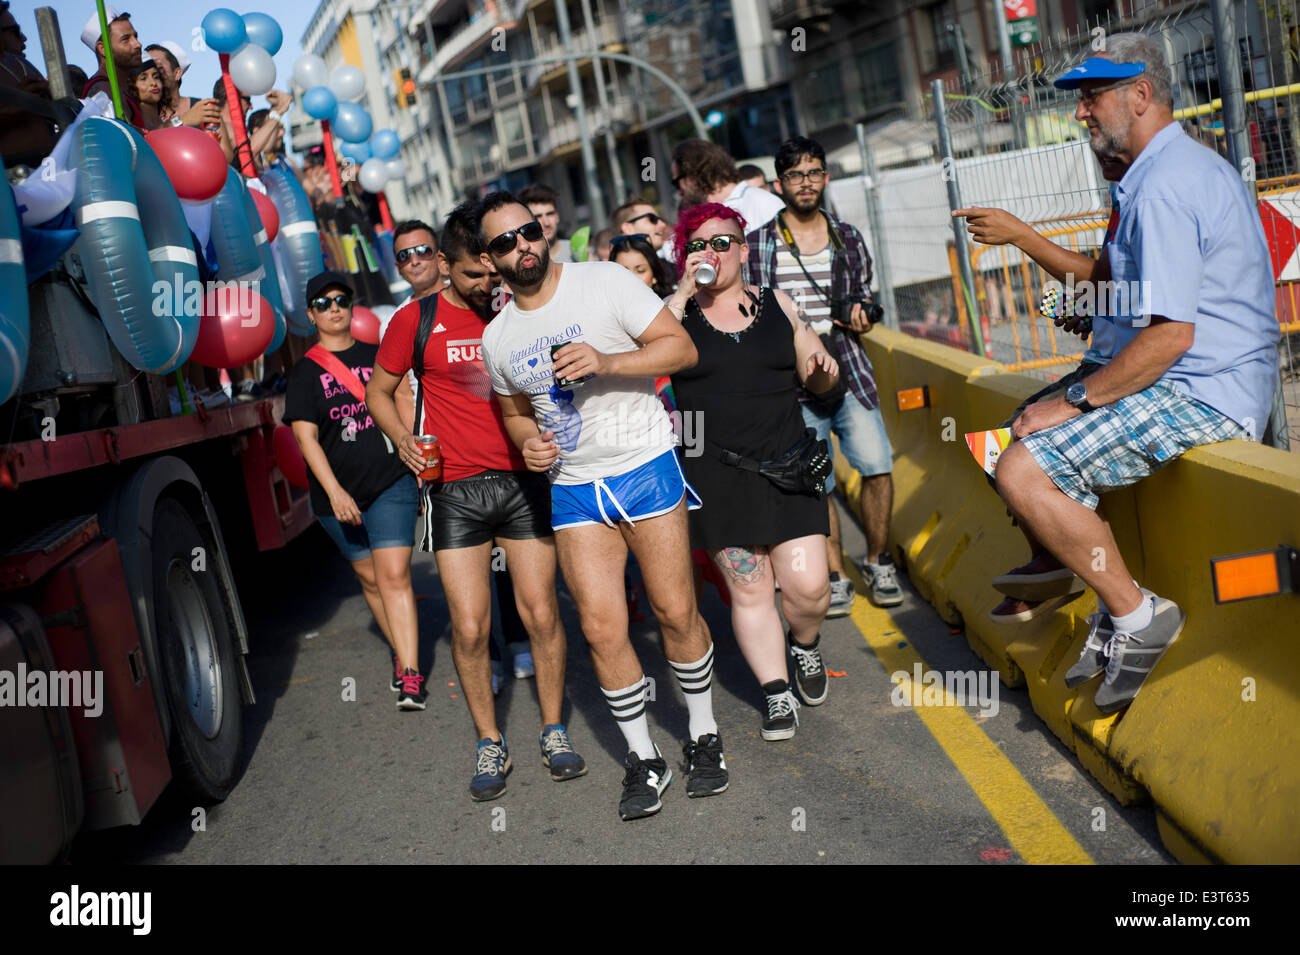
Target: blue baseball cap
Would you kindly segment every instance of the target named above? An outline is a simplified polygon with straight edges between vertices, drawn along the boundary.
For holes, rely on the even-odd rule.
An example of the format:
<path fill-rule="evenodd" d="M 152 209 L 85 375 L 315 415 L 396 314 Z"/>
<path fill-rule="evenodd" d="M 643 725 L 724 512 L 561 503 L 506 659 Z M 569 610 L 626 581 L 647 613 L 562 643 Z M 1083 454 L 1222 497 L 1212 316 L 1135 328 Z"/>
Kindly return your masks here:
<path fill-rule="evenodd" d="M 1079 88 L 1085 81 L 1096 80 L 1117 80 L 1131 78 L 1144 72 L 1146 67 L 1143 62 L 1120 63 L 1101 57 L 1090 57 L 1055 80 L 1053 85 L 1059 89 L 1071 90 Z"/>

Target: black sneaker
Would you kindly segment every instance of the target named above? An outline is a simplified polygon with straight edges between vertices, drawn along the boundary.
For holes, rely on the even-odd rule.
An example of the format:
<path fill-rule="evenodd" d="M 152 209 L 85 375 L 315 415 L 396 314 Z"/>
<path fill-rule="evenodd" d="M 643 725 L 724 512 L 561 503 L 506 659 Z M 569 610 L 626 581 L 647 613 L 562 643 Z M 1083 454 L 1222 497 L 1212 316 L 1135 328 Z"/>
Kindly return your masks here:
<path fill-rule="evenodd" d="M 686 761 L 688 774 L 686 787 L 688 797 L 704 797 L 722 793 L 728 788 L 729 778 L 720 736 L 716 734 L 704 734 L 696 741 L 686 741 L 683 745 L 683 753 Z"/>
<path fill-rule="evenodd" d="M 797 710 L 799 705 L 787 682 L 783 680 L 775 680 L 763 685 L 762 689 L 766 695 L 767 715 L 762 723 L 761 735 L 764 740 L 772 741 L 788 739 L 794 736 L 798 723 Z"/>
<path fill-rule="evenodd" d="M 425 710 L 427 691 L 422 688 L 424 677 L 408 667 L 403 673 L 401 679 L 402 686 L 396 704 L 398 709 L 405 710 Z"/>
<path fill-rule="evenodd" d="M 400 693 L 402 689 L 402 668 L 395 652 L 390 646 L 390 655 L 393 674 L 390 683 L 390 689 L 396 693 Z"/>
<path fill-rule="evenodd" d="M 643 760 L 634 752 L 629 752 L 625 760 L 626 773 L 623 782 L 623 793 L 618 807 L 621 820 L 627 821 L 652 815 L 658 812 L 662 807 L 660 796 L 672 781 L 671 771 L 656 745 L 656 758 Z"/>
<path fill-rule="evenodd" d="M 245 379 L 233 388 L 233 401 L 241 403 L 255 401 L 264 397 L 265 393 L 261 385 L 253 379 Z"/>
<path fill-rule="evenodd" d="M 805 646 L 797 643 L 788 630 L 787 641 L 790 652 L 795 662 L 795 682 L 805 703 L 811 706 L 819 705 L 825 701 L 828 695 L 828 680 L 820 649 L 820 633 L 812 646 Z"/>

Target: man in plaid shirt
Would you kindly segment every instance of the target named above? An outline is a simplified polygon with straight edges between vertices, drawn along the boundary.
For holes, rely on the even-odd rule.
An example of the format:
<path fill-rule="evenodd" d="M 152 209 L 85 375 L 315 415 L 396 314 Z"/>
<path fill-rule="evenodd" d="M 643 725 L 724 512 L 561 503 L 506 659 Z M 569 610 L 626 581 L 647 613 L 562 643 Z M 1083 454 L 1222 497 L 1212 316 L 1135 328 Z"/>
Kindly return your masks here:
<path fill-rule="evenodd" d="M 824 148 L 806 137 L 794 137 L 781 144 L 774 159 L 778 189 L 786 207 L 776 217 L 748 235 L 750 282 L 786 291 L 838 361 L 845 388 L 840 395 L 818 400 L 801 387 L 798 394 L 805 423 L 826 441 L 834 433 L 844 456 L 864 477 L 861 499 L 862 517 L 869 549 L 862 566 L 864 576 L 871 582 L 872 598 L 878 606 L 895 606 L 904 600 L 894 565 L 886 551 L 893 494 L 891 446 L 884 427 L 871 365 L 857 337 L 873 327 L 866 310 L 872 262 L 860 232 L 820 207 L 827 180 Z M 827 542 L 832 594 L 829 616 L 845 616 L 852 610 L 853 585 L 843 574 L 837 511 L 829 496 L 834 484 L 833 474 L 827 481 L 831 531 Z"/>

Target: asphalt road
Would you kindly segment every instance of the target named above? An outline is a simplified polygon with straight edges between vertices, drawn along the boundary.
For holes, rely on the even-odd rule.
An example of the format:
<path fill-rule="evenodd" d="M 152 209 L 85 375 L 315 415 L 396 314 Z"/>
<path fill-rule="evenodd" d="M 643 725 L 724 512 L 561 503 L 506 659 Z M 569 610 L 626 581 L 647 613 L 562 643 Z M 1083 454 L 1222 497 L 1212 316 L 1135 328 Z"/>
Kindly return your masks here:
<path fill-rule="evenodd" d="M 590 863 L 1016 863 L 1027 862 L 1168 863 L 1149 807 L 1122 808 L 1082 770 L 1032 711 L 1026 692 L 998 687 L 997 714 L 982 717 L 980 706 L 917 709 L 893 704 L 894 683 L 880 653 L 919 654 L 928 668 L 943 671 L 986 671 L 964 642 L 914 593 L 886 615 L 860 597 L 854 616 L 826 622 L 822 641 L 828 669 L 838 672 L 826 705 L 804 709 L 793 740 L 765 743 L 759 735 L 761 693 L 734 644 L 726 610 L 709 587 L 704 610 L 717 644 L 713 698 L 732 780 L 728 792 L 705 800 L 686 798 L 678 738 L 686 736 L 686 708 L 664 660 L 652 618 L 633 627 L 633 642 L 660 692 L 649 708 L 652 735 L 676 768 L 658 816 L 625 824 L 617 816 L 624 748 L 599 692 L 571 599 L 561 590 L 570 651 L 566 713 L 571 739 L 590 765 L 588 776 L 562 784 L 550 781 L 535 744 L 540 722 L 532 680 L 509 681 L 497 701 L 514 768 L 506 794 L 491 803 L 470 802 L 475 740 L 452 663 L 443 590 L 430 555 L 416 554 L 414 572 L 421 617 L 421 660 L 430 692 L 426 712 L 398 712 L 387 684 L 388 654 L 349 570 L 317 527 L 288 548 L 247 568 L 241 593 L 252 634 L 251 670 L 259 701 L 245 711 L 245 771 L 227 801 L 206 810 L 205 829 L 194 831 L 195 808 L 169 791 L 140 827 L 83 834 L 72 847 L 71 862 L 190 863 Z M 864 550 L 853 522 L 842 520 L 850 553 Z M 356 702 L 341 699 L 345 677 L 356 679 Z"/>

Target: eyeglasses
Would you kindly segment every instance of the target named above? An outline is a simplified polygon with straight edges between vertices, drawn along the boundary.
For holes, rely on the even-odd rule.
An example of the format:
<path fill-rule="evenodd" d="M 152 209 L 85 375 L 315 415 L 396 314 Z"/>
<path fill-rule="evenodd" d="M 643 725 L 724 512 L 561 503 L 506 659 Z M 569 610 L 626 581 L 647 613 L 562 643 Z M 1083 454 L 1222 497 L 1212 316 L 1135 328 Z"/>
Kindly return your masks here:
<path fill-rule="evenodd" d="M 413 257 L 417 256 L 422 260 L 427 261 L 432 259 L 435 254 L 435 249 L 426 243 L 414 246 L 408 247 L 397 252 L 395 255 L 396 262 L 400 265 L 404 265 Z"/>
<path fill-rule="evenodd" d="M 826 169 L 818 169 L 805 172 L 792 170 L 782 174 L 780 177 L 782 181 L 792 186 L 797 186 L 802 184 L 806 181 L 811 184 L 815 185 L 821 182 L 825 179 L 826 173 Z"/>
<path fill-rule="evenodd" d="M 697 239 L 687 242 L 684 248 L 685 253 L 689 255 L 704 250 L 707 244 L 713 251 L 721 253 L 728 251 L 733 244 L 738 244 L 742 241 L 736 236 L 728 234 L 720 234 L 707 239 Z"/>
<path fill-rule="evenodd" d="M 1080 103 L 1087 107 L 1091 108 L 1099 97 L 1105 92 L 1136 83 L 1137 77 L 1125 80 L 1104 86 L 1095 88 L 1087 92 L 1080 90 L 1078 99 Z"/>
<path fill-rule="evenodd" d="M 627 220 L 630 223 L 643 218 L 648 218 L 651 225 L 658 225 L 663 221 L 655 212 L 649 212 L 637 216 Z M 674 187 L 676 184 L 676 180 L 674 180 Z"/>
<path fill-rule="evenodd" d="M 610 244 L 611 248 L 615 248 L 619 246 L 635 240 L 649 241 L 649 234 L 639 233 L 636 234 L 622 234 L 611 239 Z"/>
<path fill-rule="evenodd" d="M 488 251 L 499 256 L 507 253 L 516 247 L 518 235 L 522 235 L 526 241 L 533 242 L 541 240 L 544 234 L 542 226 L 536 221 L 532 221 L 516 229 L 505 232 L 490 240 L 487 245 Z"/>
<path fill-rule="evenodd" d="M 337 304 L 340 309 L 346 309 L 351 306 L 353 299 L 352 295 L 344 293 L 333 296 L 320 296 L 311 300 L 310 307 L 314 310 L 320 312 L 324 312 L 329 310 L 332 304 Z"/>

